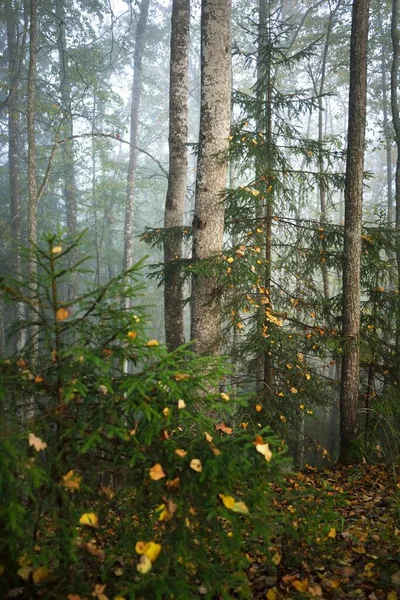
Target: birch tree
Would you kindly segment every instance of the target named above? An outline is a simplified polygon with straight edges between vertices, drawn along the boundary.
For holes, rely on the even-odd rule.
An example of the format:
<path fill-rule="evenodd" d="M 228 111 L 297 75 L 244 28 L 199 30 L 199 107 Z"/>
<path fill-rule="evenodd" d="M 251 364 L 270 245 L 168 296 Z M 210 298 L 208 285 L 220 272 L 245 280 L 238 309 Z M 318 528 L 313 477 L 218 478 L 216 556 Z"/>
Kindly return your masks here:
<path fill-rule="evenodd" d="M 187 148 L 188 122 L 188 83 L 189 47 L 190 0 L 173 0 L 172 13 L 171 44 L 170 76 L 169 111 L 169 173 L 165 212 L 165 228 L 170 230 L 164 243 L 164 258 L 166 267 L 165 276 L 164 299 L 165 333 L 167 347 L 172 350 L 184 343 L 184 320 L 182 282 L 179 261 L 182 257 L 182 236 L 179 229 L 184 223 L 185 200 L 187 181 L 188 155 Z"/>

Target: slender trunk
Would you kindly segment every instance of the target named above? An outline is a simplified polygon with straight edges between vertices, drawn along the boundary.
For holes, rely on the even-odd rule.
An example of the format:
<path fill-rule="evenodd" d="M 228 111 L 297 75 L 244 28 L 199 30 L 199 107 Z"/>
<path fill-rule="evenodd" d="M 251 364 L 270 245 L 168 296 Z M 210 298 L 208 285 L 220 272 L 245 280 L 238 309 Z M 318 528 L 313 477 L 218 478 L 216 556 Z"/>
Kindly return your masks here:
<path fill-rule="evenodd" d="M 7 35 L 9 86 L 8 113 L 8 132 L 9 146 L 8 151 L 9 169 L 11 236 L 17 243 L 21 242 L 20 194 L 19 138 L 19 114 L 18 110 L 19 94 L 19 55 L 16 32 L 16 22 L 14 8 L 10 7 L 7 12 Z M 13 250 L 13 267 L 16 278 L 20 279 L 22 274 L 20 252 L 17 244 Z M 15 348 L 17 352 L 21 351 L 26 342 L 26 333 L 24 329 L 20 329 L 17 333 L 15 340 Z M 18 302 L 14 305 L 14 317 L 16 322 L 21 322 L 25 317 L 24 306 Z"/>
<path fill-rule="evenodd" d="M 387 69 L 387 53 L 386 36 L 383 28 L 380 3 L 377 4 L 377 17 L 379 29 L 380 41 L 381 82 L 382 98 L 383 127 L 386 149 L 386 163 L 387 195 L 387 221 L 389 226 L 392 226 L 393 220 L 393 196 L 392 173 L 392 149 L 393 135 L 392 126 L 389 120 L 389 107 L 390 109 L 388 94 Z"/>
<path fill-rule="evenodd" d="M 231 0 L 202 0 L 201 31 L 201 99 L 199 152 L 197 168 L 195 210 L 193 222 L 193 258 L 195 262 L 219 256 L 222 250 L 224 223 L 224 206 L 219 194 L 226 185 L 228 161 L 227 155 L 229 140 L 231 96 L 231 77 L 230 73 L 231 55 L 230 27 L 231 23 Z M 203 276 L 193 276 L 192 292 L 191 338 L 195 341 L 195 351 L 200 355 L 220 353 L 221 303 L 221 288 L 216 276 L 211 273 Z"/>
<path fill-rule="evenodd" d="M 391 72 L 391 107 L 393 124 L 395 135 L 395 141 L 397 149 L 397 155 L 395 177 L 395 213 L 396 235 L 396 258 L 398 274 L 397 289 L 400 289 L 400 114 L 398 92 L 400 60 L 400 43 L 399 20 L 399 0 L 392 0 L 391 36 L 393 52 Z M 399 356 L 400 348 L 400 311 L 398 308 L 396 316 L 396 346 L 397 356 Z"/>
<path fill-rule="evenodd" d="M 173 0 L 172 13 L 171 46 L 169 123 L 169 175 L 165 211 L 165 228 L 181 228 L 184 223 L 185 198 L 187 183 L 188 155 L 187 148 L 188 126 L 188 77 L 189 55 L 190 0 Z M 166 344 L 169 349 L 173 350 L 184 343 L 184 312 L 181 268 L 178 262 L 182 259 L 182 237 L 180 231 L 176 229 L 170 232 L 164 243 L 165 278 L 164 297 L 164 313 Z"/>
<path fill-rule="evenodd" d="M 352 22 L 350 58 L 349 122 L 345 188 L 345 214 L 343 280 L 343 321 L 342 336 L 344 341 L 343 350 L 340 405 L 341 411 L 340 419 L 341 427 L 340 462 L 347 464 L 357 458 L 354 446 L 357 434 L 357 417 L 359 374 L 360 299 L 361 222 L 362 218 L 363 177 L 365 142 L 367 73 L 368 26 L 369 16 L 369 0 L 354 0 Z"/>
<path fill-rule="evenodd" d="M 142 0 L 140 7 L 140 11 L 135 36 L 135 42 L 133 76 L 131 106 L 130 129 L 130 141 L 129 160 L 127 180 L 127 198 L 126 203 L 125 226 L 123 269 L 127 270 L 133 265 L 134 217 L 135 184 L 137 164 L 137 150 L 139 118 L 139 111 L 142 77 L 142 60 L 145 41 L 145 37 L 149 6 L 149 0 Z"/>
<path fill-rule="evenodd" d="M 30 16 L 29 35 L 30 41 L 29 56 L 28 79 L 27 102 L 27 126 L 28 148 L 28 238 L 30 243 L 37 244 L 38 185 L 37 187 L 36 155 L 35 118 L 36 90 L 36 69 L 38 46 L 38 0 L 30 0 Z M 29 259 L 28 269 L 30 280 L 31 299 L 35 302 L 37 287 L 37 264 L 32 252 Z M 39 329 L 37 325 L 33 325 L 30 331 L 30 335 L 32 347 L 31 357 L 34 363 L 37 357 Z M 31 320 L 35 318 L 35 314 L 31 310 Z"/>
<path fill-rule="evenodd" d="M 71 85 L 68 65 L 67 46 L 65 28 L 65 18 L 66 20 L 64 0 L 57 0 L 56 5 L 56 13 L 58 29 L 57 36 L 57 43 L 59 63 L 59 78 L 60 86 L 61 106 L 63 122 L 62 130 L 63 138 L 69 140 L 61 145 L 61 151 L 63 167 L 62 173 L 63 187 L 63 194 L 66 212 L 66 221 L 68 233 L 72 236 L 75 236 L 77 231 L 77 209 L 75 175 L 74 151 L 72 138 L 73 132 L 73 127 L 71 97 Z M 72 273 L 72 279 L 68 289 L 68 299 L 71 300 L 77 296 L 77 273 Z M 69 266 L 73 265 L 77 258 L 76 251 L 69 252 Z"/>

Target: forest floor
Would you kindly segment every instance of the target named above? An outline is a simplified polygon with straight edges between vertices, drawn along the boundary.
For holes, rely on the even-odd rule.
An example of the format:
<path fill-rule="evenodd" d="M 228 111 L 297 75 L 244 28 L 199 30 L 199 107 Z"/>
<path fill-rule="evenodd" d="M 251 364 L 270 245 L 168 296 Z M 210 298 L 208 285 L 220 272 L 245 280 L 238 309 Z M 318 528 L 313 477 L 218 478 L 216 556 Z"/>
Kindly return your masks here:
<path fill-rule="evenodd" d="M 313 598 L 331 600 L 350 598 L 374 600 L 400 600 L 400 470 L 379 465 L 363 465 L 319 470 L 309 467 L 303 471 L 286 475 L 279 485 L 274 485 L 274 499 L 271 514 L 273 535 L 267 558 L 264 551 L 253 548 L 248 553 L 249 566 L 248 575 L 251 582 L 255 600 L 269 600 Z"/>

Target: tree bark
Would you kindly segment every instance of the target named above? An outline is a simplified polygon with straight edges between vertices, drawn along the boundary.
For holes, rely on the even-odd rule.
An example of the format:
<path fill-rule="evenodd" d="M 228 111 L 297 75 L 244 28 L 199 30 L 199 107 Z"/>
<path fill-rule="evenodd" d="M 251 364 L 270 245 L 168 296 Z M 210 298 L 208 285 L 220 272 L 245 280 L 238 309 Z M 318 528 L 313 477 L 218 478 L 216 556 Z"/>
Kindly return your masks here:
<path fill-rule="evenodd" d="M 350 59 L 349 120 L 345 188 L 344 262 L 343 267 L 343 324 L 342 328 L 343 348 L 340 405 L 340 420 L 341 434 L 339 459 L 341 463 L 348 464 L 357 459 L 355 445 L 357 434 L 357 419 L 359 371 L 360 305 L 360 274 L 362 209 L 366 114 L 367 64 L 369 0 L 354 0 L 353 4 Z"/>
<path fill-rule="evenodd" d="M 134 227 L 134 213 L 135 185 L 138 153 L 137 149 L 138 141 L 139 112 L 142 77 L 142 62 L 149 6 L 149 0 L 142 0 L 135 35 L 134 65 L 133 74 L 130 126 L 130 144 L 129 159 L 127 181 L 127 195 L 125 221 L 125 231 L 124 248 L 123 269 L 127 270 L 133 265 Z"/>
<path fill-rule="evenodd" d="M 396 247 L 397 277 L 397 288 L 400 289 L 400 113 L 398 93 L 400 60 L 400 43 L 399 20 L 399 0 L 392 0 L 391 36 L 393 55 L 391 70 L 391 107 L 393 124 L 395 136 L 395 142 L 397 149 L 397 155 L 395 175 L 395 208 L 396 242 Z M 396 316 L 396 350 L 398 356 L 400 351 L 400 311 L 398 308 Z"/>
<path fill-rule="evenodd" d="M 36 162 L 35 110 L 36 98 L 36 78 L 38 43 L 38 0 L 30 0 L 29 51 L 28 83 L 27 98 L 27 126 L 28 148 L 28 238 L 30 243 L 37 244 L 38 233 L 37 228 L 38 200 L 38 192 Z M 35 301 L 37 288 L 37 264 L 32 251 L 29 258 L 28 270 L 30 279 L 30 291 L 32 300 Z M 32 325 L 30 331 L 30 335 L 32 347 L 32 361 L 35 362 L 37 356 L 39 331 L 37 325 Z M 30 318 L 34 317 L 33 313 Z"/>
<path fill-rule="evenodd" d="M 18 107 L 19 97 L 19 71 L 20 55 L 17 43 L 15 9 L 11 6 L 7 11 L 7 44 L 9 89 L 8 106 L 8 136 L 9 144 L 8 148 L 9 170 L 10 202 L 11 235 L 17 244 L 21 241 L 20 191 L 19 139 L 19 133 L 20 127 Z M 16 245 L 13 251 L 13 267 L 16 278 L 21 279 L 21 263 L 19 247 Z M 26 342 L 26 333 L 24 329 L 20 329 L 16 334 L 15 343 L 15 348 L 17 352 L 21 351 Z M 17 302 L 14 307 L 14 317 L 16 322 L 21 322 L 25 316 L 24 307 L 21 303 Z"/>
<path fill-rule="evenodd" d="M 57 35 L 57 43 L 59 63 L 59 79 L 60 87 L 61 107 L 63 123 L 61 129 L 63 138 L 67 141 L 61 145 L 61 151 L 63 167 L 62 173 L 63 191 L 63 195 L 65 204 L 67 229 L 70 236 L 75 236 L 77 231 L 77 209 L 73 139 L 73 124 L 71 98 L 71 84 L 68 66 L 67 46 L 65 28 L 65 18 L 66 20 L 64 0 L 57 0 L 56 5 L 56 13 L 58 30 Z M 68 289 L 68 300 L 71 300 L 77 296 L 77 273 L 72 273 L 72 279 Z M 73 265 L 77 258 L 77 253 L 74 251 L 69 253 L 69 266 Z"/>
<path fill-rule="evenodd" d="M 188 81 L 190 25 L 190 0 L 173 0 L 172 11 L 171 48 L 169 110 L 169 173 L 165 212 L 165 229 L 183 227 L 187 180 L 188 158 L 187 144 L 188 128 Z M 182 260 L 182 236 L 175 231 L 168 235 L 164 243 L 165 278 L 164 297 L 164 310 L 166 343 L 169 350 L 173 350 L 184 343 L 184 314 L 182 282 L 180 265 L 176 261 Z"/>
<path fill-rule="evenodd" d="M 227 152 L 229 143 L 231 94 L 231 78 L 230 74 L 231 52 L 231 0 L 202 0 L 201 31 L 201 98 L 199 151 L 197 167 L 195 208 L 193 223 L 193 258 L 195 262 L 219 256 L 222 250 L 224 223 L 224 206 L 219 194 L 226 185 L 228 162 Z M 204 274 L 204 276 L 194 275 L 192 283 L 191 339 L 195 340 L 194 350 L 200 355 L 217 355 L 220 350 L 221 304 L 221 290 L 216 276 Z"/>

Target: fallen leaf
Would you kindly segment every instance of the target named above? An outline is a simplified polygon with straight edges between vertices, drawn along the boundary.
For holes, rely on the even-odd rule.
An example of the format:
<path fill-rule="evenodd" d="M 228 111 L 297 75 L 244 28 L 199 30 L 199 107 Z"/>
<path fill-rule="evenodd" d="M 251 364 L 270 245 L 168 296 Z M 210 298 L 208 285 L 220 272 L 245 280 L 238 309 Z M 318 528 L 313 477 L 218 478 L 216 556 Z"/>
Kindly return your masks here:
<path fill-rule="evenodd" d="M 79 523 L 83 525 L 87 525 L 93 527 L 98 527 L 98 518 L 96 514 L 94 513 L 83 513 L 79 519 Z"/>
<path fill-rule="evenodd" d="M 231 435 L 233 432 L 233 428 L 226 426 L 224 422 L 220 422 L 222 423 L 215 425 L 215 429 L 218 430 L 223 431 L 221 432 L 228 434 L 226 435 Z"/>
<path fill-rule="evenodd" d="M 47 448 L 47 443 L 42 440 L 33 433 L 29 433 L 29 446 L 33 446 L 37 452 L 38 452 Z"/>
<path fill-rule="evenodd" d="M 296 579 L 292 582 L 292 586 L 299 592 L 306 592 L 309 586 L 309 582 L 308 578 L 303 579 L 305 580 L 300 580 Z"/>
<path fill-rule="evenodd" d="M 154 340 L 149 340 L 145 345 L 148 347 L 154 347 L 160 345 L 160 344 L 157 340 L 153 339 Z"/>
<path fill-rule="evenodd" d="M 184 409 L 186 406 L 186 404 L 184 400 L 183 399 L 179 399 L 178 402 L 178 409 Z"/>
<path fill-rule="evenodd" d="M 61 307 L 56 312 L 56 320 L 61 321 L 66 320 L 69 316 L 69 310 Z"/>
<path fill-rule="evenodd" d="M 267 443 L 263 444 L 257 444 L 256 446 L 256 450 L 264 456 L 266 461 L 270 462 L 272 458 L 272 453 L 270 449 L 269 450 L 269 445 L 270 444 Z"/>
<path fill-rule="evenodd" d="M 138 572 L 142 574 L 147 574 L 152 568 L 152 563 L 150 559 L 145 555 L 142 555 L 136 567 Z"/>
<path fill-rule="evenodd" d="M 190 463 L 190 467 L 195 471 L 198 472 L 202 472 L 202 464 L 200 460 L 198 459 L 192 459 Z"/>
<path fill-rule="evenodd" d="M 65 488 L 72 490 L 77 490 L 80 488 L 80 484 L 82 479 L 82 477 L 75 474 L 73 470 L 71 470 L 66 474 L 68 475 L 63 476 L 63 484 Z"/>
<path fill-rule="evenodd" d="M 190 375 L 185 373 L 179 373 L 175 375 L 175 380 L 178 382 L 183 380 L 187 380 L 190 379 Z"/>
<path fill-rule="evenodd" d="M 335 528 L 331 528 L 327 536 L 329 538 L 335 539 L 336 537 L 336 530 Z"/>
<path fill-rule="evenodd" d="M 161 479 L 166 476 L 165 472 L 163 470 L 162 466 L 158 463 L 156 463 L 149 471 L 150 478 L 155 481 L 157 481 Z"/>
<path fill-rule="evenodd" d="M 176 449 L 175 452 L 176 455 L 182 458 L 186 456 L 187 455 L 187 451 L 186 451 L 182 449 Z"/>

